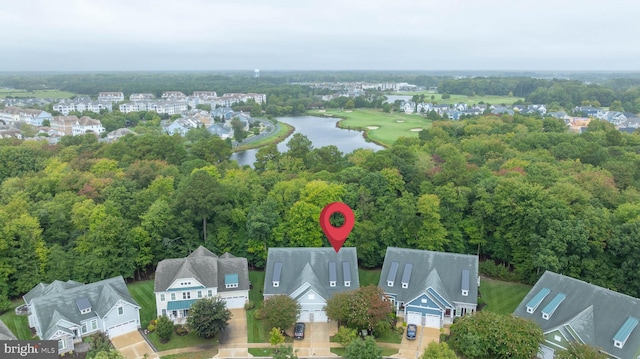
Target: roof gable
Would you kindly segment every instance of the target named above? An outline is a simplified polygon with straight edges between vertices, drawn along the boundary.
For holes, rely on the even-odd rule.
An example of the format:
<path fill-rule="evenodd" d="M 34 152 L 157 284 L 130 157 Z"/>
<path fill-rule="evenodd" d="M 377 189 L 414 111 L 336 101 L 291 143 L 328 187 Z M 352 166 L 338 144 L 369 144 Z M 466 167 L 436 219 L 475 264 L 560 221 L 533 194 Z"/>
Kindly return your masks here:
<path fill-rule="evenodd" d="M 476 283 L 478 276 L 478 256 L 470 255 L 401 248 L 389 247 L 386 253 L 381 273 L 379 285 L 386 293 L 394 294 L 398 302 L 409 302 L 431 288 L 441 296 L 444 301 L 453 304 L 452 302 L 477 303 L 478 288 Z M 390 275 L 393 275 L 393 262 L 398 263 L 392 286 L 388 285 Z M 463 271 L 468 271 L 469 283 L 464 283 Z M 467 296 L 462 295 L 462 289 L 468 287 Z M 408 270 L 407 264 L 411 264 L 410 276 L 405 274 Z M 407 285 L 403 287 L 402 282 L 408 281 Z"/>
<path fill-rule="evenodd" d="M 622 349 L 614 346 L 614 338 L 624 325 L 629 317 L 637 318 L 640 311 L 640 299 L 635 298 L 597 286 L 569 277 L 547 271 L 542 276 L 516 309 L 513 315 L 535 321 L 545 333 L 560 329 L 567 331 L 571 337 L 576 337 L 590 345 L 602 348 L 606 352 L 619 358 L 631 358 L 640 348 L 640 330 L 633 328 Z M 526 305 L 539 292 L 547 287 L 551 292 L 544 299 L 533 313 L 527 312 Z M 542 318 L 542 309 L 549 305 L 559 293 L 563 293 L 567 296 L 558 306 L 554 313 L 547 319 Z"/>
<path fill-rule="evenodd" d="M 359 288 L 359 278 L 357 274 L 357 258 L 356 249 L 351 247 L 343 247 L 337 254 L 333 248 L 326 247 L 322 248 L 270 248 L 268 252 L 267 264 L 265 270 L 264 295 L 286 294 L 292 296 L 307 282 L 314 292 L 326 299 L 330 298 L 336 293 L 352 290 Z M 279 283 L 277 287 L 273 285 L 273 278 L 277 262 L 281 264 Z M 333 286 L 330 282 L 330 262 L 335 262 L 335 282 Z M 347 263 L 348 270 L 347 277 L 345 277 L 344 263 Z M 346 281 L 350 286 L 344 286 Z"/>

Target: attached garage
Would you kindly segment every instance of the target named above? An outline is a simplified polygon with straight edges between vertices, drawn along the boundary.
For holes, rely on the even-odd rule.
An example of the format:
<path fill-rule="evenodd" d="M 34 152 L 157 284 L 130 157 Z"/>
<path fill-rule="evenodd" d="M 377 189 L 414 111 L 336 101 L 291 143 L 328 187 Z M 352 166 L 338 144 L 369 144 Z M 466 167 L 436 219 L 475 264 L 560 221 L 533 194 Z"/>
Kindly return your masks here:
<path fill-rule="evenodd" d="M 229 309 L 233 309 L 244 308 L 244 306 L 247 300 L 247 298 L 243 296 L 237 296 L 233 297 L 225 297 L 224 299 L 226 303 L 227 308 Z"/>
<path fill-rule="evenodd" d="M 425 317 L 425 327 L 438 328 L 440 328 L 440 317 L 435 315 L 431 315 L 427 314 Z"/>
<path fill-rule="evenodd" d="M 317 311 L 313 311 L 313 322 L 328 322 L 328 318 L 326 314 L 323 310 L 315 310 Z"/>
<path fill-rule="evenodd" d="M 134 320 L 114 326 L 113 326 L 107 329 L 107 333 L 109 337 L 110 338 L 111 338 L 137 330 L 138 326 L 136 320 Z"/>
<path fill-rule="evenodd" d="M 301 310 L 299 315 L 298 320 L 300 322 L 310 322 L 310 314 L 311 312 L 307 310 Z"/>
<path fill-rule="evenodd" d="M 406 319 L 407 324 L 414 324 L 418 326 L 422 326 L 422 316 L 420 313 L 414 312 L 407 312 Z"/>

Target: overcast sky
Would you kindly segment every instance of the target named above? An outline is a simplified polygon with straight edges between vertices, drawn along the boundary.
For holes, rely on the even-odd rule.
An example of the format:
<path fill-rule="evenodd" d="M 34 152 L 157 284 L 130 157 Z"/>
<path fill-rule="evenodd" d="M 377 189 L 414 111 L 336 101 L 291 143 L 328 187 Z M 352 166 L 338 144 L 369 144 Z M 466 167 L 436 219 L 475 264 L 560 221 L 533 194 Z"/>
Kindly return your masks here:
<path fill-rule="evenodd" d="M 259 68 L 263 71 L 268 70 L 607 70 L 640 71 L 640 0 L 279 0 L 0 0 L 0 71 L 239 70 Z"/>

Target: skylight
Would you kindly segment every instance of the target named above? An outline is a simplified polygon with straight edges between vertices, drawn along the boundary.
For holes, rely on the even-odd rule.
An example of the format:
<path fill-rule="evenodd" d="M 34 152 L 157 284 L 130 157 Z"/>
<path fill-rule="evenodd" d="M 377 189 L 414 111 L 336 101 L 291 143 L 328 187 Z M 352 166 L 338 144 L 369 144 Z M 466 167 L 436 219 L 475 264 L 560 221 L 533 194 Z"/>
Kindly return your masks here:
<path fill-rule="evenodd" d="M 527 312 L 531 314 L 534 313 L 537 308 L 550 292 L 550 288 L 543 288 L 527 303 L 526 308 Z"/>

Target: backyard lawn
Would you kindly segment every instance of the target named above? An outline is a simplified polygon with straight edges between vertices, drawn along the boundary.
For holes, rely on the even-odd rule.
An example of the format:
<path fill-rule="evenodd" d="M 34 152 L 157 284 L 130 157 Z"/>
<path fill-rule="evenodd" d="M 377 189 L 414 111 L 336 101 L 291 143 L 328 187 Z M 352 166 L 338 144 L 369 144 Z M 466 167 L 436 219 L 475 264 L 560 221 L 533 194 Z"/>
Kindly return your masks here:
<path fill-rule="evenodd" d="M 249 293 L 249 299 L 255 304 L 255 308 L 246 312 L 247 318 L 248 342 L 251 343 L 269 343 L 269 338 L 268 332 L 264 327 L 263 322 L 255 319 L 254 314 L 257 308 L 262 308 L 264 280 L 265 275 L 264 271 L 249 271 L 249 278 L 253 286 Z"/>
<path fill-rule="evenodd" d="M 16 315 L 14 309 L 25 302 L 23 300 L 16 300 L 12 302 L 11 308 L 1 315 L 0 316 L 0 320 L 2 320 L 15 336 L 20 340 L 32 340 L 31 332 L 28 326 L 28 318 L 25 314 L 20 316 Z"/>
<path fill-rule="evenodd" d="M 356 109 L 352 111 L 337 110 L 331 109 L 324 112 L 314 111 L 309 113 L 316 116 L 331 116 L 343 118 L 339 123 L 339 128 L 364 130 L 366 133 L 366 137 L 371 140 L 384 146 L 389 147 L 400 137 L 417 137 L 420 130 L 431 127 L 431 121 L 417 114 L 410 115 L 403 113 L 385 113 L 380 110 L 372 109 Z"/>
<path fill-rule="evenodd" d="M 156 310 L 156 306 L 154 290 L 154 280 L 148 280 L 144 281 L 138 281 L 127 285 L 129 291 L 136 302 L 141 306 L 140 313 L 141 326 L 143 329 L 147 328 L 149 322 L 157 317 Z"/>
<path fill-rule="evenodd" d="M 381 271 L 380 269 L 360 269 L 358 270 L 359 274 L 360 286 L 362 287 L 366 286 L 371 285 L 377 286 L 379 284 L 379 280 Z"/>
<path fill-rule="evenodd" d="M 481 277 L 480 290 L 481 300 L 487 305 L 482 309 L 500 314 L 511 314 L 523 299 L 532 287 L 529 285 L 518 283 L 507 282 Z"/>

